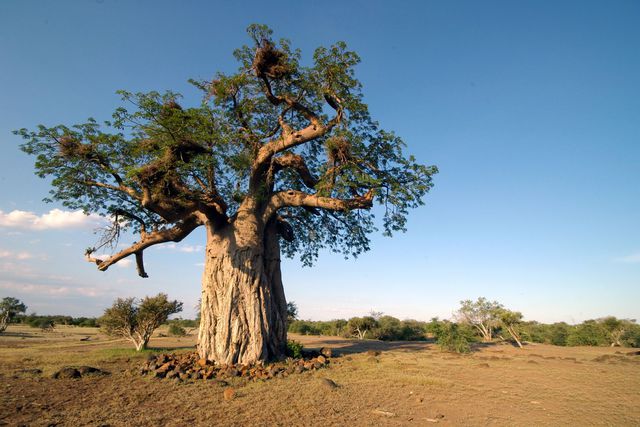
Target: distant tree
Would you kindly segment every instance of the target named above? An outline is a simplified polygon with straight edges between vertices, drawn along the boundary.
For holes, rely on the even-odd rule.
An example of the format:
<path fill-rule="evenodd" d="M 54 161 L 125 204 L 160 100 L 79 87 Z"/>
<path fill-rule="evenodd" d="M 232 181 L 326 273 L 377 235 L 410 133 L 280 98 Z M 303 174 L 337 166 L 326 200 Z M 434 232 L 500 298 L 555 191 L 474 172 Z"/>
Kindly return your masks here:
<path fill-rule="evenodd" d="M 484 341 L 491 341 L 493 337 L 493 331 L 498 326 L 500 321 L 499 317 L 503 306 L 495 301 L 492 302 L 483 297 L 479 297 L 477 301 L 465 300 L 461 301 L 461 306 L 457 313 L 458 321 L 468 324 L 475 328 L 480 334 Z"/>
<path fill-rule="evenodd" d="M 549 343 L 559 346 L 566 346 L 568 343 L 568 339 L 570 331 L 570 327 L 567 323 L 563 322 L 560 322 L 549 325 Z"/>
<path fill-rule="evenodd" d="M 53 331 L 55 327 L 55 323 L 54 320 L 49 317 L 40 317 L 35 323 L 35 327 L 37 327 L 46 332 Z"/>
<path fill-rule="evenodd" d="M 469 353 L 471 350 L 471 343 L 474 342 L 474 337 L 470 325 L 466 324 L 459 324 L 447 321 L 443 321 L 438 328 L 436 338 L 438 344 L 442 351 L 446 351 L 458 353 Z"/>
<path fill-rule="evenodd" d="M 15 298 L 11 297 L 4 297 L 0 302 L 0 333 L 4 332 L 10 322 L 14 319 L 16 315 L 20 314 L 25 313 L 27 308 L 26 305 L 19 300 Z"/>
<path fill-rule="evenodd" d="M 523 317 L 521 313 L 512 311 L 506 309 L 502 309 L 499 313 L 499 317 L 501 326 L 506 330 L 515 341 L 520 348 L 522 348 L 521 340 L 520 336 L 519 327 L 522 322 Z"/>
<path fill-rule="evenodd" d="M 137 304 L 135 298 L 118 298 L 110 308 L 106 309 L 104 314 L 100 320 L 101 327 L 110 335 L 122 337 L 132 341 L 138 351 L 145 349 L 153 332 L 157 327 L 166 322 L 170 315 L 182 311 L 183 303 L 176 301 L 169 301 L 166 294 L 161 293 L 154 297 L 146 297 Z"/>
<path fill-rule="evenodd" d="M 168 333 L 173 336 L 182 337 L 188 334 L 186 330 L 182 325 L 181 319 L 176 319 L 174 320 L 169 322 Z"/>
<path fill-rule="evenodd" d="M 398 319 L 392 316 L 380 316 L 376 319 L 375 315 L 371 317 L 377 320 L 377 327 L 372 332 L 372 338 L 383 340 L 394 340 L 401 339 L 400 337 L 402 333 L 402 322 Z"/>
<path fill-rule="evenodd" d="M 626 346 L 635 347 L 640 347 L 640 325 L 637 324 L 635 320 L 629 320 L 630 324 L 629 325 L 629 330 L 625 332 L 623 337 L 623 341 Z"/>
<path fill-rule="evenodd" d="M 595 320 L 587 320 L 580 324 L 570 328 L 567 338 L 567 345 L 572 346 L 600 346 L 607 345 L 609 341 L 607 336 L 608 334 L 601 324 L 600 324 Z"/>
<path fill-rule="evenodd" d="M 298 318 L 298 308 L 295 302 L 291 301 L 287 302 L 287 323 L 289 324 Z"/>
<path fill-rule="evenodd" d="M 181 106 L 176 92 L 120 93 L 126 106 L 117 108 L 111 121 L 102 124 L 92 118 L 80 125 L 17 130 L 25 140 L 21 150 L 35 156 L 36 174 L 52 179 L 51 199 L 113 220 L 99 246 L 116 248 L 121 229 L 132 231 L 139 236 L 134 243 L 105 258 L 94 255 L 98 248 L 88 248 L 85 257 L 103 272 L 126 257 L 134 257 L 140 277 L 148 277 L 143 263 L 143 252 L 154 245 L 181 241 L 198 228 L 205 228 L 207 238 L 198 347 L 200 357 L 221 363 L 250 363 L 283 357 L 286 349 L 286 301 L 281 275 L 281 256 L 299 255 L 303 264 L 311 264 L 324 247 L 351 257 L 370 249 L 370 234 L 377 229 L 373 213 L 381 219 L 380 227 L 387 236 L 405 230 L 409 210 L 421 206 L 438 168 L 424 165 L 405 153 L 402 138 L 384 129 L 371 116 L 355 71 L 361 58 L 343 42 L 316 49 L 308 64 L 303 64 L 301 54 L 288 40 L 274 41 L 271 28 L 253 24 L 247 29 L 253 42 L 234 51 L 239 69 L 227 74 L 219 73 L 210 81 L 190 81 L 202 94 L 202 100 L 191 108 Z"/>
<path fill-rule="evenodd" d="M 347 327 L 350 335 L 362 340 L 366 338 L 367 333 L 378 326 L 376 319 L 370 316 L 366 316 L 364 317 L 355 317 L 348 320 Z"/>
<path fill-rule="evenodd" d="M 629 320 L 622 319 L 618 319 L 613 316 L 609 316 L 599 320 L 599 324 L 600 323 L 607 333 L 609 338 L 611 347 L 618 346 L 624 346 L 624 338 L 627 333 L 633 328 L 633 322 Z"/>
<path fill-rule="evenodd" d="M 369 317 L 371 317 L 377 321 L 382 317 L 384 316 L 384 312 L 378 311 L 376 311 L 372 309 L 369 313 Z"/>

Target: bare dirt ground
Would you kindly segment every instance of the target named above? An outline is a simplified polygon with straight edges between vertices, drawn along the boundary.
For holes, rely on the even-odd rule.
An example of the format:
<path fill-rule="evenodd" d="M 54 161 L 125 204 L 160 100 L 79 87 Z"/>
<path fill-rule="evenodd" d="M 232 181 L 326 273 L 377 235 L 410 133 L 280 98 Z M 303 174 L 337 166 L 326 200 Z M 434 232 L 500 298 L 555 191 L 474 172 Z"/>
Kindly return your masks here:
<path fill-rule="evenodd" d="M 632 354 L 633 349 L 577 347 L 566 348 L 543 345 L 529 345 L 522 350 L 506 345 L 493 345 L 480 348 L 470 355 L 462 356 L 441 352 L 433 343 L 360 341 L 331 337 L 291 336 L 309 348 L 331 347 L 342 356 L 333 358 L 328 368 L 261 382 L 248 382 L 239 378 L 230 384 L 237 392 L 233 400 L 223 399 L 224 386 L 210 381 L 177 383 L 136 374 L 147 354 L 136 354 L 125 341 L 111 339 L 90 328 L 62 327 L 53 332 L 41 332 L 33 328 L 10 326 L 6 333 L 0 336 L 0 425 L 67 426 L 173 426 L 196 425 L 210 426 L 287 425 L 303 426 L 456 425 L 527 425 L 579 426 L 598 425 L 627 426 L 640 425 L 640 356 Z M 90 365 L 111 372 L 110 376 L 73 379 L 52 379 L 51 375 L 62 366 Z M 175 338 L 155 336 L 151 342 L 152 351 L 181 352 L 194 350 L 195 337 Z M 338 387 L 328 386 L 323 378 L 332 379 Z M 380 351 L 375 357 L 369 350 Z"/>

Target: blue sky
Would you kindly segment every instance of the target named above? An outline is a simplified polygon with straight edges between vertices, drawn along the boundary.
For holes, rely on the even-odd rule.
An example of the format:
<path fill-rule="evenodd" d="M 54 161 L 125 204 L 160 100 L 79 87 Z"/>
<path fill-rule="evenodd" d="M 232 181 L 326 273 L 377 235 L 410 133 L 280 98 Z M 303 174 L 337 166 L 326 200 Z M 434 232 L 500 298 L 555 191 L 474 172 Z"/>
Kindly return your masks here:
<path fill-rule="evenodd" d="M 607 315 L 640 319 L 640 94 L 640 2 L 539 1 L 289 2 L 121 1 L 1 1 L 0 5 L 0 296 L 15 296 L 26 302 L 31 312 L 97 315 L 117 296 L 144 296 L 162 291 L 185 302 L 185 316 L 191 317 L 200 291 L 204 233 L 196 232 L 179 246 L 149 250 L 145 260 L 150 279 L 139 279 L 130 263 L 102 273 L 82 258 L 83 250 L 95 242 L 93 218 L 80 218 L 54 204 L 43 204 L 49 184 L 33 175 L 33 160 L 18 150 L 19 139 L 10 132 L 20 127 L 78 123 L 91 116 L 104 121 L 119 104 L 116 89 L 138 91 L 171 89 L 184 93 L 186 104 L 198 102 L 198 95 L 187 83 L 188 78 L 211 78 L 216 71 L 234 70 L 232 49 L 249 42 L 244 29 L 252 22 L 267 23 L 278 37 L 290 38 L 308 59 L 315 47 L 343 40 L 363 57 L 357 72 L 373 115 L 385 129 L 393 130 L 407 142 L 407 150 L 425 164 L 436 164 L 440 170 L 425 206 L 411 212 L 408 232 L 389 239 L 374 235 L 372 251 L 352 261 L 325 252 L 313 268 L 302 268 L 297 260 L 284 261 L 283 274 L 287 298 L 296 302 L 303 318 L 325 319 L 363 315 L 373 309 L 402 318 L 449 317 L 462 299 L 486 296 L 523 313 L 526 319 L 575 322 Z"/>

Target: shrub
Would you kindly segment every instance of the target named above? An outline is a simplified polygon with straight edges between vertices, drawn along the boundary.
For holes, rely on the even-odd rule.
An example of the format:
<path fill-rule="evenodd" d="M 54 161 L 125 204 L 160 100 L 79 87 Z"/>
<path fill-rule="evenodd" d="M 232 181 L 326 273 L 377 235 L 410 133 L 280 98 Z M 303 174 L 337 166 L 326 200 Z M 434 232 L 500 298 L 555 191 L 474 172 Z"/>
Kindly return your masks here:
<path fill-rule="evenodd" d="M 292 333 L 296 333 L 306 335 L 320 335 L 320 331 L 315 324 L 316 322 L 301 320 L 294 320 L 289 324 L 288 331 Z"/>
<path fill-rule="evenodd" d="M 29 325 L 33 327 L 39 328 L 43 331 L 49 331 L 53 330 L 55 325 L 53 321 L 53 320 L 46 318 L 38 318 Z"/>
<path fill-rule="evenodd" d="M 567 346 L 567 340 L 569 333 L 569 327 L 565 322 L 561 322 L 550 325 L 550 333 L 548 342 L 554 345 L 561 346 Z"/>
<path fill-rule="evenodd" d="M 6 330 L 8 324 L 14 320 L 16 316 L 26 311 L 26 305 L 19 300 L 15 298 L 9 297 L 4 297 L 0 302 L 0 333 Z"/>
<path fill-rule="evenodd" d="M 473 332 L 467 326 L 449 322 L 444 322 L 437 332 L 437 342 L 442 351 L 448 351 L 458 353 L 468 353 L 472 350 L 470 344 L 474 341 Z"/>
<path fill-rule="evenodd" d="M 186 329 L 182 327 L 180 323 L 173 321 L 169 323 L 168 333 L 171 335 L 175 336 L 182 337 L 186 335 Z"/>
<path fill-rule="evenodd" d="M 99 320 L 107 334 L 122 337 L 132 341 L 138 351 L 144 350 L 154 330 L 163 323 L 167 321 L 168 316 L 182 310 L 182 303 L 177 301 L 169 301 L 166 294 L 161 293 L 154 297 L 146 297 L 137 304 L 134 298 L 129 298 L 125 299 L 119 298 L 114 302 L 113 306 L 105 310 L 104 316 Z"/>
<path fill-rule="evenodd" d="M 302 344 L 296 341 L 292 340 L 288 340 L 287 343 L 287 348 L 286 353 L 288 357 L 298 358 L 302 358 L 303 346 Z"/>
<path fill-rule="evenodd" d="M 609 344 L 606 332 L 602 326 L 593 320 L 588 320 L 579 325 L 576 326 L 571 329 L 567 337 L 567 345 L 572 346 L 601 346 Z"/>

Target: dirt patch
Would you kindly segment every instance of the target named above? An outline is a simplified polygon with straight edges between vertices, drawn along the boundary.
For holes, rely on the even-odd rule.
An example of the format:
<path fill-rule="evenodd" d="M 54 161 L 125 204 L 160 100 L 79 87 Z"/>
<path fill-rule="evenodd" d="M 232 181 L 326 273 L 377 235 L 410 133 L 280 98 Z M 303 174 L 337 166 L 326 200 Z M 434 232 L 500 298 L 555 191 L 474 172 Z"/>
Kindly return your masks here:
<path fill-rule="evenodd" d="M 132 425 L 147 426 L 318 425 L 381 426 L 430 425 L 436 422 L 443 425 L 585 425 L 602 424 L 626 426 L 640 425 L 640 365 L 635 356 L 614 354 L 613 348 L 530 346 L 522 350 L 506 346 L 500 347 L 502 358 L 492 363 L 489 358 L 496 355 L 492 347 L 480 348 L 473 356 L 455 357 L 441 351 L 431 343 L 390 343 L 350 340 L 334 337 L 291 336 L 311 350 L 328 347 L 345 356 L 333 358 L 324 368 L 264 381 L 246 381 L 241 377 L 203 381 L 161 381 L 139 373 L 148 356 L 169 353 L 185 355 L 193 352 L 196 337 L 176 338 L 154 336 L 150 344 L 155 349 L 138 355 L 123 341 L 114 341 L 98 334 L 89 341 L 80 341 L 86 334 L 85 328 L 64 330 L 66 337 L 52 333 L 26 338 L 32 344 L 16 348 L 5 344 L 17 337 L 0 338 L 0 425 Z M 90 366 L 109 371 L 112 375 L 55 380 L 50 376 L 63 366 Z M 612 358 L 604 357 L 604 363 L 593 360 L 611 354 L 627 362 L 606 363 Z M 233 397 L 225 400 L 225 390 L 233 389 Z M 28 369 L 40 369 L 40 373 L 17 373 Z M 490 362 L 490 368 L 478 368 L 485 360 Z M 377 356 L 367 355 L 368 350 L 381 351 Z M 378 363 L 369 363 L 369 357 L 378 358 Z M 562 358 L 576 358 L 573 363 Z M 539 364 L 527 363 L 534 358 Z M 376 410 L 394 415 L 377 414 Z M 513 412 L 504 408 L 519 408 Z"/>

